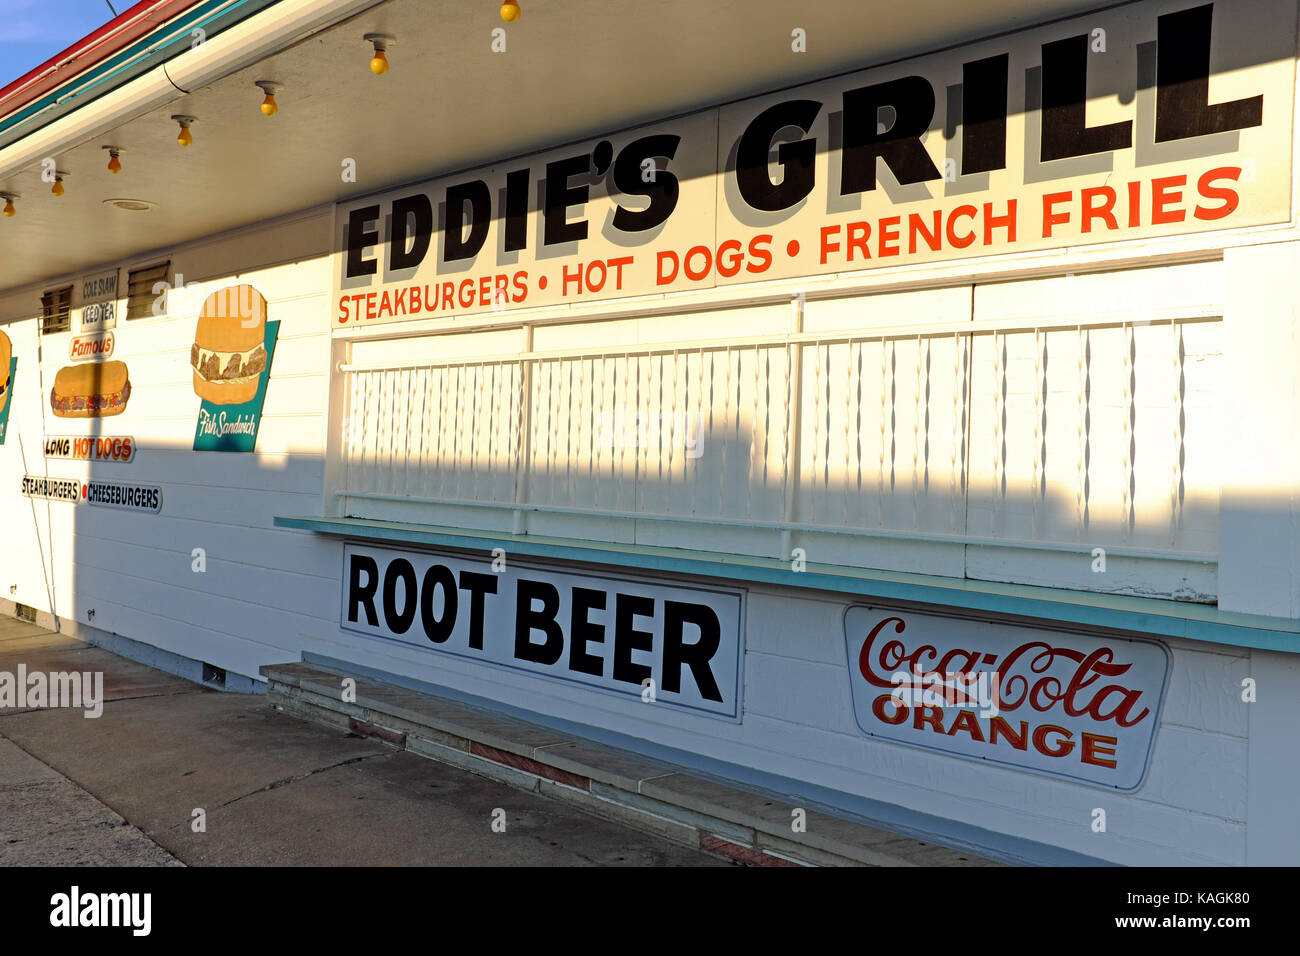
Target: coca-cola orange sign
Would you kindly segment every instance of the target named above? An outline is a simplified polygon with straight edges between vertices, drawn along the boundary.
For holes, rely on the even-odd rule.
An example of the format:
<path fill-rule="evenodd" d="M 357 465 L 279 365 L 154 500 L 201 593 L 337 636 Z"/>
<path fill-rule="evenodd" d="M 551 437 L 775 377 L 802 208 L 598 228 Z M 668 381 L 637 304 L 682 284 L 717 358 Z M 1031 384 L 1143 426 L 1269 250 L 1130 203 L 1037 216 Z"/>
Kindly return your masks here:
<path fill-rule="evenodd" d="M 846 644 L 855 717 L 859 728 L 870 736 L 1103 785 L 1125 791 L 1137 789 L 1143 781 L 1151 752 L 1170 666 L 1169 652 L 1155 641 L 1104 638 L 998 623 L 973 621 L 854 606 L 845 615 Z"/>

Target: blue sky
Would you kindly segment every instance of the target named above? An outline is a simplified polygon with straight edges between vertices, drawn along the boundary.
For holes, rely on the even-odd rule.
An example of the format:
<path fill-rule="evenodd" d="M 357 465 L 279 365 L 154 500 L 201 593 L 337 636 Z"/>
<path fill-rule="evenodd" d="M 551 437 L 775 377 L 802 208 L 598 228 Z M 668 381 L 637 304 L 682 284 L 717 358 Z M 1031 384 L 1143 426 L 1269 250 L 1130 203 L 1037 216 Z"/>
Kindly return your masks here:
<path fill-rule="evenodd" d="M 0 87 L 4 86 L 109 21 L 114 15 L 106 0 L 0 0 Z M 134 4 L 136 0 L 109 0 L 119 14 Z"/>

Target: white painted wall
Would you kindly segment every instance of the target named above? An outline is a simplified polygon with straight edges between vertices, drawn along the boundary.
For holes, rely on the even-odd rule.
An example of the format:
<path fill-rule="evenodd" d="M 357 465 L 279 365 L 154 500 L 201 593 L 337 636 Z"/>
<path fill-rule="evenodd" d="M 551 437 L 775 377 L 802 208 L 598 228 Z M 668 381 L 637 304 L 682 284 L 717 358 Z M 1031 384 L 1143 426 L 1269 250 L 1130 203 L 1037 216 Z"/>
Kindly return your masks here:
<path fill-rule="evenodd" d="M 94 608 L 94 626 L 250 676 L 263 664 L 296 659 L 305 651 L 348 660 L 538 712 L 1004 833 L 1041 841 L 1117 862 L 1173 865 L 1295 861 L 1295 846 L 1275 836 L 1289 825 L 1297 681 L 1293 658 L 1183 641 L 1170 641 L 1174 665 L 1147 783 L 1126 795 L 865 738 L 854 725 L 843 648 L 843 599 L 763 588 L 751 588 L 747 612 L 744 718 L 739 724 L 661 710 L 463 660 L 343 633 L 337 624 L 342 558 L 339 541 L 272 528 L 274 515 L 320 513 L 328 385 L 328 211 L 169 251 L 174 270 L 203 286 L 188 304 L 166 317 L 119 323 L 117 354 L 130 365 L 135 392 L 126 414 L 98 422 L 98 431 L 133 435 L 141 447 L 132 466 L 48 462 L 50 475 L 138 480 L 164 487 L 164 513 L 154 516 L 30 501 L 17 495 L 19 475 L 47 469 L 39 444 L 44 434 L 91 434 L 92 423 L 51 419 L 46 410 L 52 373 L 66 362 L 66 336 L 45 337 L 39 364 L 34 317 L 40 290 L 19 290 L 0 296 L 0 314 L 21 362 L 9 440 L 0 452 L 0 500 L 10 528 L 0 553 L 0 585 L 10 598 L 82 623 Z M 1270 292 L 1265 279 L 1288 267 L 1290 245 L 1231 251 L 1226 260 L 1224 324 L 1251 331 L 1202 339 L 1187 355 L 1189 391 L 1204 408 L 1223 398 L 1237 403 L 1239 445 L 1251 462 L 1228 473 L 1223 519 L 1206 507 L 1188 527 L 1207 548 L 1222 539 L 1225 608 L 1295 617 L 1295 535 L 1263 518 L 1250 519 L 1250 481 L 1283 487 L 1295 472 L 1286 458 L 1250 441 L 1270 435 L 1265 423 L 1294 420 L 1294 296 Z M 255 456 L 190 451 L 198 402 L 190 387 L 188 355 L 197 310 L 205 292 L 246 280 L 262 291 L 282 328 Z M 1192 264 L 1168 275 L 1190 308 L 1216 289 L 1219 267 Z M 813 303 L 807 328 L 834 327 L 847 321 L 884 321 L 858 301 Z M 892 297 L 892 316 L 922 323 L 952 296 Z M 1006 305 L 998 307 L 977 288 L 975 321 L 987 310 L 1032 310 L 1035 290 L 997 289 Z M 1025 581 L 1047 573 L 1028 559 L 984 576 Z M 549 348 L 593 333 L 591 325 L 547 330 Z M 1205 436 L 1189 435 L 1189 462 L 1215 458 Z M 1240 702 L 1241 679 L 1261 676 L 1261 702 Z M 648 322 L 609 326 L 609 338 L 646 334 Z M 760 309 L 727 313 L 735 328 L 751 330 Z M 191 549 L 206 548 L 207 573 L 191 572 Z M 1107 809 L 1108 833 L 1091 832 L 1095 807 Z M 1225 384 L 1216 390 L 1218 349 L 1230 360 Z M 693 320 L 682 319 L 672 332 L 688 335 Z"/>
<path fill-rule="evenodd" d="M 114 359 L 127 363 L 133 390 L 125 412 L 105 419 L 61 419 L 49 412 L 49 392 L 54 373 L 68 363 L 68 333 L 39 337 L 43 364 L 36 362 L 40 292 L 73 282 L 77 276 L 0 296 L 0 312 L 19 356 L 18 385 L 8 438 L 0 450 L 0 494 L 14 530 L 0 556 L 0 586 L 8 598 L 83 623 L 96 627 L 250 676 L 267 661 L 296 658 L 303 621 L 333 619 L 336 602 L 327 550 L 309 535 L 272 529 L 274 515 L 320 511 L 329 339 L 326 315 L 330 213 L 328 209 L 121 264 L 123 293 L 128 269 L 169 258 L 187 287 L 163 316 L 117 321 Z M 246 281 L 267 297 L 269 319 L 282 322 L 255 455 L 192 451 L 199 399 L 193 392 L 189 356 L 199 309 L 208 293 Z M 17 493 L 23 472 L 61 477 L 132 481 L 163 487 L 163 512 L 155 515 L 28 499 Z M 131 464 L 45 460 L 42 435 L 132 435 L 138 450 Z M 196 547 L 206 550 L 206 573 L 191 570 Z"/>

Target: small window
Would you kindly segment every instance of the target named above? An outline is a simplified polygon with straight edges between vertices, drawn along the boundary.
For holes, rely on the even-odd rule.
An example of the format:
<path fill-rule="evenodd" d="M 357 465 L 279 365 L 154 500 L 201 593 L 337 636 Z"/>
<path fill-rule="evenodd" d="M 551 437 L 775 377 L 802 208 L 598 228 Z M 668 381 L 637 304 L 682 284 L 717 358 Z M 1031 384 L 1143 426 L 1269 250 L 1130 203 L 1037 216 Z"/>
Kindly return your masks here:
<path fill-rule="evenodd" d="M 61 289 L 46 292 L 42 297 L 42 315 L 41 334 L 56 334 L 70 331 L 70 313 L 72 285 Z"/>
<path fill-rule="evenodd" d="M 159 299 L 159 294 L 154 292 L 154 284 L 168 282 L 170 261 L 129 272 L 127 295 L 127 307 L 126 318 L 129 320 L 154 316 L 154 303 Z"/>

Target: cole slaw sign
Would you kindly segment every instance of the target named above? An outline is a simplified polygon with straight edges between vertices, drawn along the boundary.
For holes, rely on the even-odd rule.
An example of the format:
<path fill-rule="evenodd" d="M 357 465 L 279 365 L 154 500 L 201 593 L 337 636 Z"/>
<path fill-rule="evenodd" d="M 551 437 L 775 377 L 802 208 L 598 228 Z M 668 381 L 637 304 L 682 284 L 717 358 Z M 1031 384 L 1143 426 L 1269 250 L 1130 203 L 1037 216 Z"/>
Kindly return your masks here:
<path fill-rule="evenodd" d="M 102 332 L 113 329 L 116 324 L 116 314 L 118 279 L 118 272 L 114 270 L 105 273 L 85 278 L 81 286 L 81 295 L 82 305 L 80 311 L 79 330 L 84 333 Z M 111 339 L 109 347 L 111 352 Z"/>
<path fill-rule="evenodd" d="M 1140 787 L 1148 765 L 1170 666 L 1169 652 L 1159 642 L 1092 637 L 1047 630 L 853 606 L 845 614 L 845 631 L 854 713 L 859 728 L 870 736 L 1065 777 L 1127 791 Z"/>
<path fill-rule="evenodd" d="M 965 47 L 799 87 L 339 205 L 332 326 L 336 328 L 557 304 L 1162 236 L 1286 221 L 1290 215 L 1291 129 L 1297 7 L 1291 0 L 1162 1 L 1129 4 Z"/>

